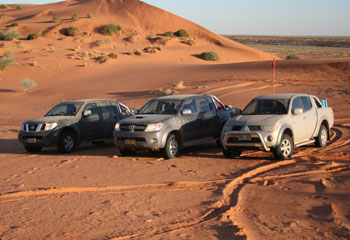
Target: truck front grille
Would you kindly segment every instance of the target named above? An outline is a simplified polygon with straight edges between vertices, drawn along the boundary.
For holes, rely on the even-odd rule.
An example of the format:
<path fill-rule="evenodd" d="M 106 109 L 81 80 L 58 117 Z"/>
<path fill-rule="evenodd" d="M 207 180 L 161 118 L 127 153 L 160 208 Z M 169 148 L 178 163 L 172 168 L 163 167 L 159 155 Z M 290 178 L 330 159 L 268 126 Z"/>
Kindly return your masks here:
<path fill-rule="evenodd" d="M 29 123 L 31 124 L 24 124 L 24 131 L 27 132 L 37 132 L 45 129 L 45 124 L 33 124 Z"/>
<path fill-rule="evenodd" d="M 121 131 L 134 132 L 143 132 L 146 128 L 146 126 L 144 125 L 137 125 L 127 124 L 123 124 L 119 126 Z"/>

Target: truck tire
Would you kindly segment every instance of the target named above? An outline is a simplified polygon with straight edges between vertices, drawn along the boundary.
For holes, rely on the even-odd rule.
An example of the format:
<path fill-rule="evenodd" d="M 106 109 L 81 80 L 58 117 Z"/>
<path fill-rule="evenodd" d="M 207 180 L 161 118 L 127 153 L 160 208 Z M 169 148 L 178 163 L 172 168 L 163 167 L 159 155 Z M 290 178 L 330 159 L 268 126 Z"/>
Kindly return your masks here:
<path fill-rule="evenodd" d="M 63 153 L 70 153 L 74 152 L 76 145 L 76 139 L 74 135 L 71 131 L 64 131 L 61 135 L 59 139 L 58 146 L 59 151 Z"/>
<path fill-rule="evenodd" d="M 318 135 L 316 138 L 316 140 L 315 144 L 318 148 L 319 147 L 323 148 L 327 146 L 328 136 L 328 131 L 326 127 L 324 126 L 326 125 L 321 125 L 320 128 Z"/>
<path fill-rule="evenodd" d="M 29 153 L 35 153 L 40 152 L 42 148 L 41 147 L 31 146 L 25 146 L 25 150 Z"/>
<path fill-rule="evenodd" d="M 293 154 L 294 148 L 294 144 L 291 137 L 287 134 L 283 134 L 280 142 L 276 148 L 272 149 L 273 154 L 275 158 L 275 159 L 282 160 L 290 158 Z"/>
<path fill-rule="evenodd" d="M 237 148 L 232 148 L 226 149 L 222 148 L 222 151 L 225 157 L 228 158 L 232 158 L 239 157 L 241 155 L 242 151 L 241 149 Z"/>
<path fill-rule="evenodd" d="M 167 138 L 166 144 L 164 149 L 163 147 L 163 152 L 166 159 L 170 159 L 175 158 L 177 157 L 180 151 L 180 147 L 179 142 L 175 134 L 171 133 Z"/>
<path fill-rule="evenodd" d="M 120 155 L 123 157 L 124 156 L 130 156 L 135 155 L 136 152 L 134 150 L 128 149 L 119 148 Z"/>

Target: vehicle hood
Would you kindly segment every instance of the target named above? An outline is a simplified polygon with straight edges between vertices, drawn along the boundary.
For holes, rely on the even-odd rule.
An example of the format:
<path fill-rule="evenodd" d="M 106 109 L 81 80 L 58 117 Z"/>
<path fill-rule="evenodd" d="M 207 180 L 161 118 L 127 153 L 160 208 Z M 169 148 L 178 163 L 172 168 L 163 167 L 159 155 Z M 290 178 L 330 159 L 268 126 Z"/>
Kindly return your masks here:
<path fill-rule="evenodd" d="M 51 123 L 55 122 L 57 123 L 64 120 L 71 121 L 76 118 L 73 116 L 47 116 L 43 117 L 27 121 L 24 123 L 35 123 L 33 124 L 42 123 Z"/>
<path fill-rule="evenodd" d="M 241 126 L 248 125 L 274 125 L 278 120 L 282 119 L 284 115 L 239 115 L 229 120 L 228 125 L 243 125 Z"/>
<path fill-rule="evenodd" d="M 120 121 L 120 124 L 129 124 L 146 125 L 156 123 L 164 122 L 174 117 L 176 115 L 169 115 L 151 114 L 137 114 L 139 115 L 134 115 Z"/>

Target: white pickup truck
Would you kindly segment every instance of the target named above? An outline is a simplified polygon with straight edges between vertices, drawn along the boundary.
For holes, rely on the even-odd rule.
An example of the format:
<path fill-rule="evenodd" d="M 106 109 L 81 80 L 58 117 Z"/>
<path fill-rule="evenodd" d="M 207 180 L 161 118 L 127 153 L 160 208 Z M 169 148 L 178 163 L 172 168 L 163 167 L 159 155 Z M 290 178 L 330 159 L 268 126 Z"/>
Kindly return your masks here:
<path fill-rule="evenodd" d="M 278 94 L 274 95 L 268 95 L 255 98 L 247 105 L 243 111 L 239 111 L 236 116 L 227 121 L 222 130 L 221 136 L 222 150 L 224 155 L 229 158 L 240 157 L 242 150 L 259 149 L 265 151 L 271 151 L 276 159 L 282 160 L 291 157 L 295 147 L 313 143 L 319 147 L 325 147 L 330 137 L 330 131 L 334 122 L 333 110 L 326 106 L 322 105 L 320 100 L 315 96 L 304 94 Z"/>

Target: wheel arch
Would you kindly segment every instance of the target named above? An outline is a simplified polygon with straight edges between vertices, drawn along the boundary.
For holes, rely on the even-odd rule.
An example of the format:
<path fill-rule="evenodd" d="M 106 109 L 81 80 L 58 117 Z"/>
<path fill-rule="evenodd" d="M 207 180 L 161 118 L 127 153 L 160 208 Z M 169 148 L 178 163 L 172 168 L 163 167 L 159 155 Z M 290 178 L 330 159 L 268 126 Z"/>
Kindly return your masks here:
<path fill-rule="evenodd" d="M 283 134 L 287 134 L 292 138 L 293 144 L 294 142 L 294 134 L 292 129 L 291 126 L 287 125 L 287 126 L 282 127 L 279 133 L 278 138 L 277 144 L 279 144 L 281 142 L 282 136 Z"/>
<path fill-rule="evenodd" d="M 183 145 L 183 143 L 182 134 L 180 130 L 172 128 L 168 128 L 164 133 L 162 137 L 162 139 L 161 146 L 165 147 L 166 142 L 169 135 L 171 134 L 175 134 L 177 138 L 179 141 L 180 149 L 182 149 Z"/>
<path fill-rule="evenodd" d="M 72 132 L 75 138 L 76 142 L 77 146 L 78 145 L 81 139 L 80 140 L 80 135 L 78 129 L 77 129 L 73 127 L 64 127 L 60 132 L 59 139 L 60 139 L 63 133 L 69 131 L 67 132 Z"/>

